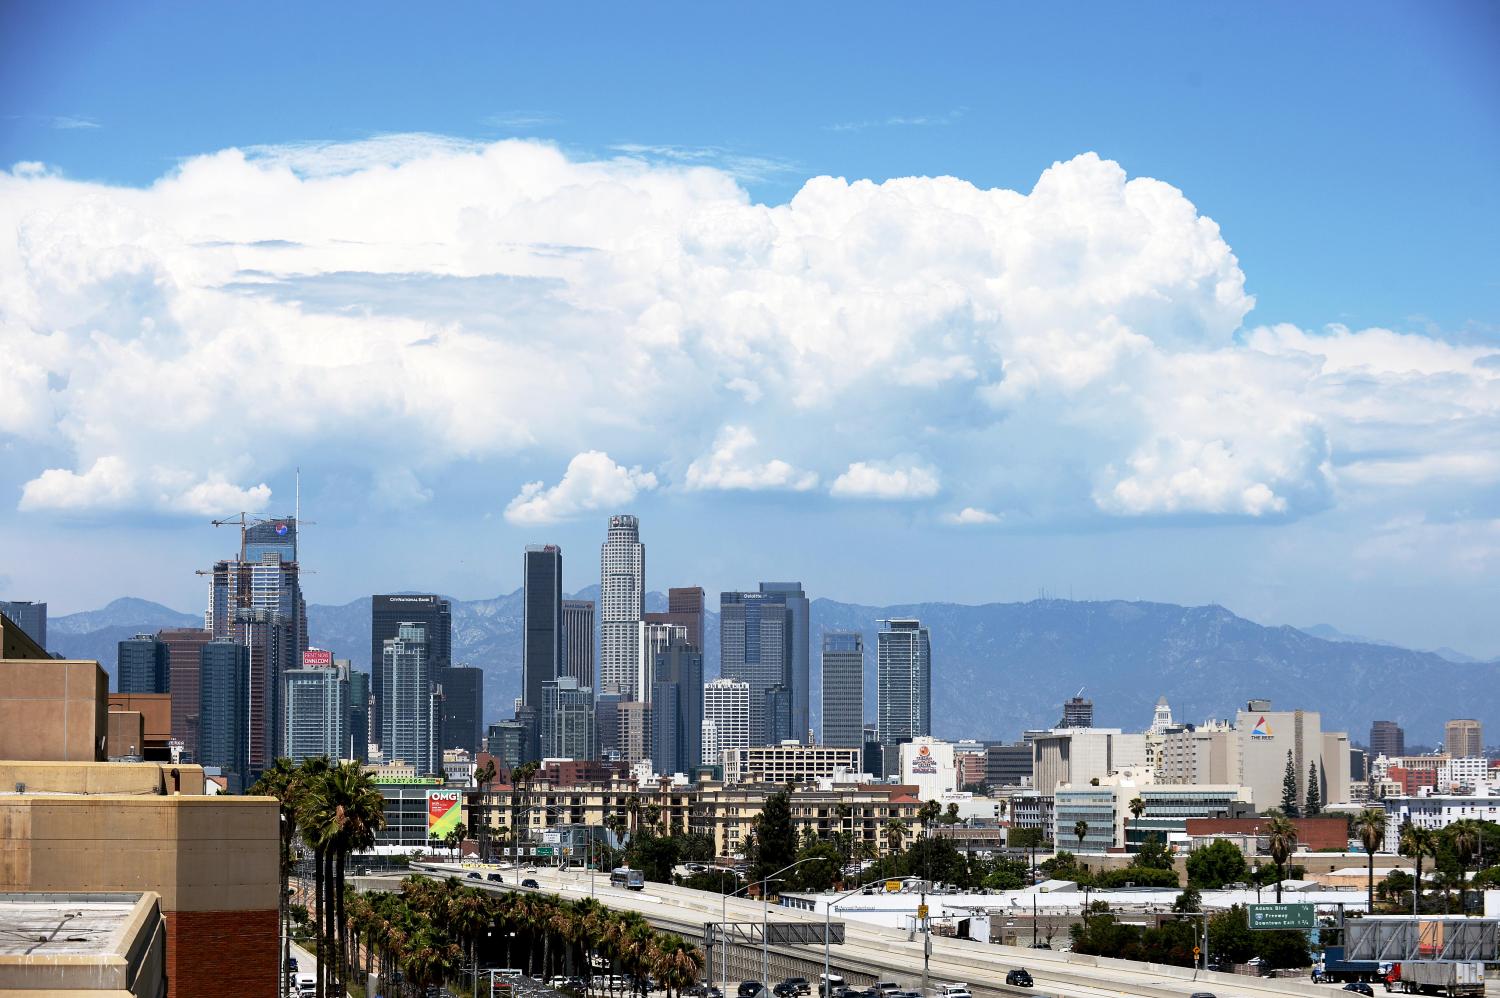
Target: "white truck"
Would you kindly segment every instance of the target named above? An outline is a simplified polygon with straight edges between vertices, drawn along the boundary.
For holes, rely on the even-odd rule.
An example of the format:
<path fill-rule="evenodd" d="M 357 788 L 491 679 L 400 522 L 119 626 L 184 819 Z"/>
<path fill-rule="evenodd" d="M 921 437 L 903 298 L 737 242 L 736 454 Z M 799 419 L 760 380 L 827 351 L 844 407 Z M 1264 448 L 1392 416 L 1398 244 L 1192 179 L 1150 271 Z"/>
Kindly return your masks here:
<path fill-rule="evenodd" d="M 1485 994 L 1484 964 L 1480 962 L 1406 961 L 1392 966 L 1387 982 L 1387 990 L 1398 988 L 1401 993 L 1452 996 L 1471 996 Z"/>

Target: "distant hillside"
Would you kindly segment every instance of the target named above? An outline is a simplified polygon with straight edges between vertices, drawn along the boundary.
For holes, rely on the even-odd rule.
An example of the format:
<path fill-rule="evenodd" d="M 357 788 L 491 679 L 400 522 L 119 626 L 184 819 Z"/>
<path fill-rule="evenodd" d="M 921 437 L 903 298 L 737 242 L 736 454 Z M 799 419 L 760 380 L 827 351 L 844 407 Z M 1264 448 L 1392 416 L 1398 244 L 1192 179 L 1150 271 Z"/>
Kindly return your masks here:
<path fill-rule="evenodd" d="M 1166 694 L 1177 719 L 1194 722 L 1230 715 L 1252 696 L 1269 698 L 1279 707 L 1321 710 L 1325 728 L 1347 731 L 1362 742 L 1373 719 L 1392 719 L 1406 727 L 1409 741 L 1440 741 L 1442 722 L 1458 713 L 1493 721 L 1500 705 L 1500 662 L 1456 663 L 1436 654 L 1343 638 L 1331 641 L 1292 627 L 1263 627 L 1217 606 L 1189 607 L 1147 602 L 1042 600 L 1025 603 L 970 605 L 935 603 L 874 607 L 818 599 L 812 602 L 814 717 L 819 703 L 817 660 L 820 634 L 826 630 L 859 630 L 865 634 L 867 657 L 866 701 L 869 717 L 874 715 L 877 620 L 915 615 L 931 628 L 934 663 L 934 726 L 936 735 L 1013 738 L 1025 729 L 1055 723 L 1062 701 L 1080 689 L 1096 703 L 1096 724 L 1140 729 L 1149 723 L 1156 697 Z M 507 717 L 519 686 L 521 592 L 454 604 L 454 659 L 485 668 L 486 718 Z M 141 600 L 122 599 L 101 610 L 56 618 L 48 624 L 52 650 L 71 656 L 97 658 L 113 671 L 116 642 L 139 631 L 198 624 L 201 618 Z M 309 607 L 310 641 L 369 669 L 370 599 Z M 718 616 L 711 612 L 706 623 L 706 673 L 718 675 Z M 647 609 L 664 609 L 663 594 L 651 593 Z M 597 598 L 597 587 L 589 587 L 578 598 Z"/>

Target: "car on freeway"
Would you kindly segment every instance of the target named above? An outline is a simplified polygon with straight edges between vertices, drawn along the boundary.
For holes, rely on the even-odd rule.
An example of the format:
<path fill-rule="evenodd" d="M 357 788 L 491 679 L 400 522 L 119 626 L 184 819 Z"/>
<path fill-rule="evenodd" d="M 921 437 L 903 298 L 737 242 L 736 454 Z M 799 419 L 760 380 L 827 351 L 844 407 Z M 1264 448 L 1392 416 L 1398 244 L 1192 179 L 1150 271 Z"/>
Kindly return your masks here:
<path fill-rule="evenodd" d="M 540 884 L 534 879 L 530 878 L 526 878 L 521 881 L 521 886 L 525 888 L 536 889 L 540 889 Z"/>
<path fill-rule="evenodd" d="M 972 994 L 967 983 L 953 983 L 940 986 L 937 992 L 937 998 L 973 998 Z"/>
<path fill-rule="evenodd" d="M 884 998 L 889 998 L 894 995 L 899 993 L 903 990 L 898 983 L 889 981 L 877 981 L 873 986 L 876 991 Z"/>
<path fill-rule="evenodd" d="M 486 879 L 490 882 L 503 882 L 503 876 L 497 872 L 489 872 Z"/>
<path fill-rule="evenodd" d="M 798 996 L 807 996 L 811 994 L 812 986 L 807 979 L 799 977 L 790 977 L 779 983 L 773 991 L 780 998 L 798 998 Z"/>
<path fill-rule="evenodd" d="M 480 873 L 472 871 L 467 874 L 467 879 L 474 880 L 482 880 Z"/>
<path fill-rule="evenodd" d="M 1195 992 L 1190 995 L 1190 998 L 1218 998 L 1213 992 Z"/>
<path fill-rule="evenodd" d="M 555 989 L 559 989 L 564 987 L 568 984 L 566 976 L 561 975 L 555 975 L 546 981 L 547 986 Z"/>
<path fill-rule="evenodd" d="M 1342 990 L 1347 992 L 1351 992 L 1367 996 L 1374 996 L 1375 993 L 1371 985 L 1365 982 L 1356 981 L 1345 984 Z"/>
<path fill-rule="evenodd" d="M 737 988 L 737 998 L 757 998 L 765 993 L 765 988 L 762 982 L 756 981 L 742 981 Z"/>
<path fill-rule="evenodd" d="M 1005 981 L 1006 985 L 1011 986 L 1030 988 L 1034 986 L 1034 982 L 1031 976 L 1027 970 L 1023 968 L 1018 968 L 1010 971 L 1006 974 Z"/>

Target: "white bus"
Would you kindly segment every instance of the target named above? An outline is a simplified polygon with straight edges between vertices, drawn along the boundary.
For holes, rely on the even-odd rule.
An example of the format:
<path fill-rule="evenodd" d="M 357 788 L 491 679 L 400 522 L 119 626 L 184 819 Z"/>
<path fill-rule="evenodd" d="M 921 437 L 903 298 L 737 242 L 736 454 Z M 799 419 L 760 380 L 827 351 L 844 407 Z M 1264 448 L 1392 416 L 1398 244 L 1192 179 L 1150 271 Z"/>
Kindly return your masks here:
<path fill-rule="evenodd" d="M 633 890 L 644 890 L 644 877 L 641 871 L 624 867 L 613 869 L 610 878 L 611 886 L 618 886 Z"/>

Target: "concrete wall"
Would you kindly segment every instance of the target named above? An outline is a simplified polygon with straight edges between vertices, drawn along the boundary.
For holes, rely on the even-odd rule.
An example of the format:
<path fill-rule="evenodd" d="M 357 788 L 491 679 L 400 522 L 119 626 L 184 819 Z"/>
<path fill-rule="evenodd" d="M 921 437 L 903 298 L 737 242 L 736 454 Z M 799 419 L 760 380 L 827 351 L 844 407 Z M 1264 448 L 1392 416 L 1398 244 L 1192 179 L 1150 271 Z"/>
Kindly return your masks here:
<path fill-rule="evenodd" d="M 109 759 L 120 759 L 133 756 L 138 758 L 144 756 L 145 726 L 143 715 L 138 711 L 111 710 L 108 714 L 108 733 L 106 753 Z"/>
<path fill-rule="evenodd" d="M 98 662 L 45 659 L 0 660 L 0 760 L 104 761 L 107 731 L 108 679 Z"/>
<path fill-rule="evenodd" d="M 109 711 L 137 711 L 143 715 L 145 735 L 148 740 L 164 742 L 171 738 L 172 714 L 171 694 L 113 693 L 108 696 Z"/>

